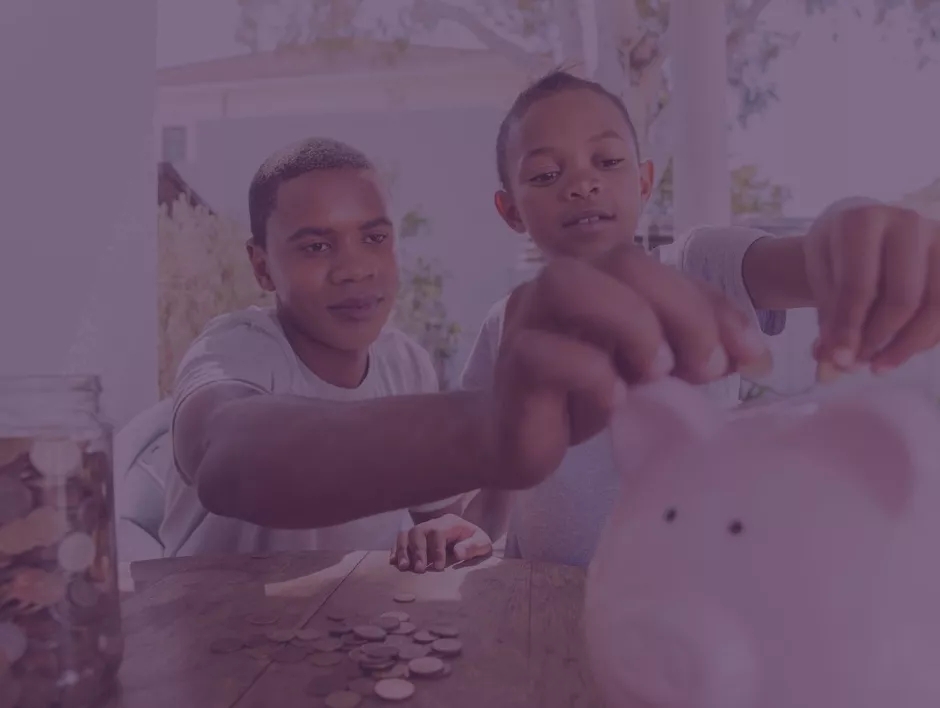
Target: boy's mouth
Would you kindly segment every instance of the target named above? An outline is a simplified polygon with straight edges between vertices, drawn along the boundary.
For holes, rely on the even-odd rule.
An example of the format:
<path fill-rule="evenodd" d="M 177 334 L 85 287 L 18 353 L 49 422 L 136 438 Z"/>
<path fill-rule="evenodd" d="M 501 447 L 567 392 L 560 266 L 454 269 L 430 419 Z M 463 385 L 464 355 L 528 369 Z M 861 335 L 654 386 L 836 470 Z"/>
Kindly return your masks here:
<path fill-rule="evenodd" d="M 376 295 L 374 296 L 368 296 L 348 298 L 332 305 L 328 307 L 329 310 L 342 319 L 361 321 L 370 319 L 374 315 L 385 298 L 381 296 Z"/>
<path fill-rule="evenodd" d="M 613 214 L 599 210 L 586 210 L 573 215 L 563 222 L 563 227 L 588 226 L 594 225 L 603 222 L 613 221 L 615 218 Z"/>

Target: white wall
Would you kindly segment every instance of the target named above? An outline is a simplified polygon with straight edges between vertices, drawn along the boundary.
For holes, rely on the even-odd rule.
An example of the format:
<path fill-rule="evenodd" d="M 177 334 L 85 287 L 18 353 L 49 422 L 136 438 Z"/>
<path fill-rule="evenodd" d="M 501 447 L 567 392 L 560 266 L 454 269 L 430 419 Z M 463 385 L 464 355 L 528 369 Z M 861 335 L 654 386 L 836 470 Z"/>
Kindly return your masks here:
<path fill-rule="evenodd" d="M 154 0 L 45 0 L 3 0 L 0 7 L 0 210 L 2 229 L 0 252 L 0 375 L 81 371 L 103 374 L 106 414 L 116 425 L 156 399 L 155 168 L 152 135 L 154 92 L 156 14 Z"/>

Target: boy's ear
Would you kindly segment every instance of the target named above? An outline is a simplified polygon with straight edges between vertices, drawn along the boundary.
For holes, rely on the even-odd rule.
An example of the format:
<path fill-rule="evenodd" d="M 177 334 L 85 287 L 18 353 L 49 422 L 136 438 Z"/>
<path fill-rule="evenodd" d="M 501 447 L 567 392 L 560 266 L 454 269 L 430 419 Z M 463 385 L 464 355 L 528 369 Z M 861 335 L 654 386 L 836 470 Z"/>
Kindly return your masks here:
<path fill-rule="evenodd" d="M 252 268 L 256 280 L 261 288 L 267 292 L 274 292 L 275 288 L 270 275 L 267 259 L 267 255 L 264 248 L 257 244 L 250 238 L 246 243 L 246 249 Z"/>
<path fill-rule="evenodd" d="M 652 161 L 646 160 L 639 163 L 639 169 L 641 192 L 641 197 L 644 204 L 646 204 L 650 198 L 655 184 L 655 166 Z"/>
<path fill-rule="evenodd" d="M 526 233 L 526 228 L 512 197 L 506 190 L 498 190 L 495 195 L 494 200 L 497 211 L 509 227 L 518 233 Z"/>

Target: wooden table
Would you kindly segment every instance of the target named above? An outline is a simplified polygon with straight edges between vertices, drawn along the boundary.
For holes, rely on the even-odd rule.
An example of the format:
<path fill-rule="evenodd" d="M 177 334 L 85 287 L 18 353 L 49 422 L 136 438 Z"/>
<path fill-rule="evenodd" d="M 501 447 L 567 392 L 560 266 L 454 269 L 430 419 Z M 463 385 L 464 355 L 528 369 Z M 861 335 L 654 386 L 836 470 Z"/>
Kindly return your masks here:
<path fill-rule="evenodd" d="M 281 616 L 277 628 L 328 627 L 327 613 L 335 610 L 368 618 L 393 610 L 407 611 L 418 626 L 446 622 L 459 628 L 464 654 L 453 660 L 453 674 L 447 678 L 414 680 L 418 691 L 402 705 L 432 708 L 600 708 L 584 656 L 581 625 L 584 573 L 579 569 L 495 558 L 424 574 L 403 573 L 388 564 L 388 552 L 351 553 L 309 552 L 259 558 L 246 556 L 149 561 L 131 566 L 136 588 L 122 600 L 126 646 L 115 708 L 286 708 L 323 706 L 323 699 L 309 696 L 305 690 L 311 679 L 312 663 L 280 664 L 242 652 L 223 655 L 210 653 L 209 643 L 222 636 L 245 637 L 264 629 L 248 624 L 247 615 L 264 612 Z M 414 593 L 418 600 L 402 605 L 392 600 L 400 592 Z M 301 587 L 275 584 L 313 574 Z M 384 703 L 374 696 L 360 705 L 375 706 Z"/>

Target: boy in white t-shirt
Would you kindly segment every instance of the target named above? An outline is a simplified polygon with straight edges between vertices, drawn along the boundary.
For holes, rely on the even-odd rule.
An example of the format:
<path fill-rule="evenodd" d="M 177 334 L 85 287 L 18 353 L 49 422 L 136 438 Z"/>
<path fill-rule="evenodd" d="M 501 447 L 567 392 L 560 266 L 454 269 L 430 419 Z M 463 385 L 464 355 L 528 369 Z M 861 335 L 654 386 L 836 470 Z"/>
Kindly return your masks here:
<path fill-rule="evenodd" d="M 814 348 L 821 372 L 850 369 L 859 363 L 885 370 L 938 343 L 940 331 L 940 227 L 911 212 L 865 200 L 835 204 L 820 217 L 806 237 L 774 239 L 762 231 L 740 228 L 696 229 L 685 242 L 674 267 L 723 293 L 737 307 L 714 318 L 704 310 L 677 304 L 675 300 L 692 283 L 657 284 L 658 271 L 643 254 L 627 258 L 641 211 L 653 187 L 653 165 L 640 159 L 636 131 L 622 102 L 597 84 L 556 71 L 522 92 L 502 124 L 497 141 L 497 162 L 502 189 L 496 195 L 496 208 L 511 229 L 529 234 L 549 264 L 532 285 L 524 285 L 491 308 L 461 377 L 465 390 L 497 391 L 504 383 L 500 365 L 521 340 L 532 340 L 531 296 L 542 299 L 549 282 L 556 311 L 546 319 L 573 338 L 588 341 L 610 353 L 627 383 L 638 380 L 633 366 L 615 353 L 617 339 L 588 321 L 566 320 L 567 311 L 575 314 L 588 280 L 575 281 L 571 274 L 598 260 L 605 263 L 590 285 L 603 293 L 607 274 L 642 292 L 662 323 L 675 328 L 657 354 L 653 368 L 707 386 L 707 393 L 730 405 L 738 403 L 740 366 L 729 364 L 728 350 L 693 343 L 687 336 L 717 326 L 720 331 L 747 321 L 771 335 L 782 331 L 786 309 L 816 305 L 820 312 L 821 337 Z M 469 505 L 464 516 L 498 537 L 508 528 L 506 555 L 573 565 L 587 565 L 620 485 L 606 434 L 582 435 L 563 457 L 555 473 L 524 491 L 482 490 Z M 760 331 L 752 325 L 736 351 L 751 356 L 751 375 L 767 372 L 770 363 Z M 593 299 L 595 311 L 619 319 L 623 328 L 640 318 L 613 288 L 610 297 Z M 394 552 L 399 569 L 413 568 L 414 539 Z M 570 393 L 563 397 L 568 418 L 582 414 L 581 402 Z M 558 340 L 539 336 L 539 341 L 554 347 Z M 410 536 L 421 536 L 420 526 Z"/>
<path fill-rule="evenodd" d="M 255 307 L 217 317 L 193 342 L 180 364 L 175 385 L 173 417 L 174 458 L 178 473 L 169 476 L 161 538 L 168 555 L 322 549 L 353 550 L 391 548 L 408 519 L 405 511 L 391 511 L 377 498 L 370 505 L 377 513 L 354 518 L 341 508 L 333 514 L 311 508 L 311 518 L 295 521 L 289 509 L 270 526 L 251 522 L 253 516 L 266 520 L 258 510 L 238 510 L 225 516 L 209 513 L 201 501 L 194 473 L 200 453 L 200 432 L 210 427 L 214 401 L 260 394 L 284 395 L 319 401 L 343 415 L 341 405 L 379 398 L 438 392 L 437 376 L 427 352 L 387 323 L 398 287 L 393 228 L 372 164 L 359 150 L 333 140 L 313 138 L 271 157 L 259 170 L 249 190 L 252 239 L 247 248 L 259 285 L 277 295 L 276 308 Z M 460 495 L 410 508 L 415 522 L 461 510 Z M 468 553 L 488 551 L 488 540 L 468 534 L 462 548 Z M 382 482 L 373 480 L 373 490 L 363 490 L 362 497 L 382 496 Z M 261 454 L 255 479 L 260 486 L 268 476 Z M 315 475 L 318 462 L 315 456 L 298 462 Z M 260 432 L 259 445 L 277 445 L 277 438 L 267 439 Z M 237 485 L 239 477 L 232 473 L 225 482 Z"/>

